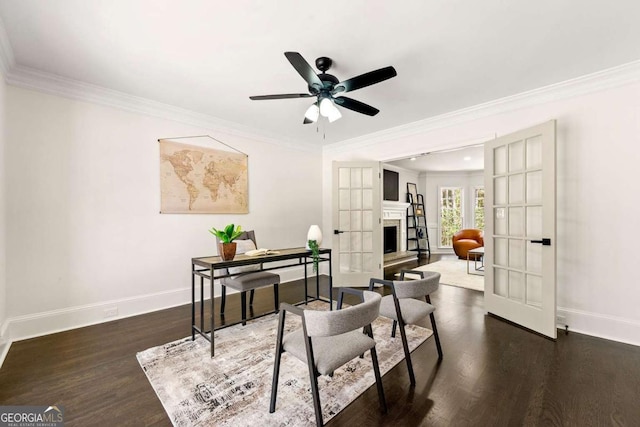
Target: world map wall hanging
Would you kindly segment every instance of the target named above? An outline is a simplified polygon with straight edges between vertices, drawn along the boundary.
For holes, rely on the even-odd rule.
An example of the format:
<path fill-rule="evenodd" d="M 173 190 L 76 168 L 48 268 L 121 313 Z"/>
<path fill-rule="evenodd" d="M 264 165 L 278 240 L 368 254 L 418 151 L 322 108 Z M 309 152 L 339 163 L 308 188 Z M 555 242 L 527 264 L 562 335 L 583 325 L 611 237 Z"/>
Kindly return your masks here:
<path fill-rule="evenodd" d="M 172 141 L 172 139 L 159 139 L 160 155 L 160 163 L 161 213 L 204 213 L 223 214 L 234 213 L 239 214 L 248 213 L 248 155 L 231 148 L 236 151 L 218 150 L 200 146 L 184 144 Z M 229 146 L 208 136 L 190 138 L 210 138 L 228 147 Z"/>

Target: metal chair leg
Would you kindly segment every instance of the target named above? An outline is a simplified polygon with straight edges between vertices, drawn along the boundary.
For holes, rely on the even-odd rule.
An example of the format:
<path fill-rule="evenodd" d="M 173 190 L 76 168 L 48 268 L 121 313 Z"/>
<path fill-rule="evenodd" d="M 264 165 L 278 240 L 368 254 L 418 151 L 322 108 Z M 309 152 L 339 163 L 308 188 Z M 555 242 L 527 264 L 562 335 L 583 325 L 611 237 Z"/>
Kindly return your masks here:
<path fill-rule="evenodd" d="M 385 398 L 379 366 L 375 345 L 371 350 L 371 354 L 374 372 L 376 380 L 376 384 L 379 398 L 380 405 L 382 409 L 383 413 L 387 413 L 386 399 Z"/>
<path fill-rule="evenodd" d="M 224 315 L 225 308 L 226 302 L 226 286 L 222 285 L 221 288 L 221 300 L 220 315 Z"/>
<path fill-rule="evenodd" d="M 250 296 L 249 305 L 251 306 L 253 305 L 254 297 L 255 290 L 253 288 L 250 292 Z"/>
<path fill-rule="evenodd" d="M 430 313 L 430 319 L 434 336 L 436 344 L 438 355 L 439 355 L 438 359 L 440 362 L 443 358 L 443 354 L 436 325 L 436 323 L 434 313 Z M 431 300 L 429 295 L 425 295 L 425 299 L 427 303 L 431 304 Z"/>
<path fill-rule="evenodd" d="M 246 291 L 242 291 L 241 294 L 241 307 L 242 325 L 245 326 L 246 324 Z"/>
<path fill-rule="evenodd" d="M 397 321 L 394 320 L 393 322 L 392 329 L 391 337 L 394 338 L 395 338 L 396 335 Z"/>
<path fill-rule="evenodd" d="M 311 385 L 311 389 L 313 397 L 314 408 L 316 420 L 317 427 L 323 427 L 323 419 L 318 386 L 317 375 L 314 374 L 310 376 Z M 310 366 L 310 373 L 312 372 L 312 368 Z"/>
<path fill-rule="evenodd" d="M 401 321 L 399 325 L 400 332 L 403 345 L 404 352 L 411 384 L 412 386 L 416 383 L 412 365 L 411 356 L 408 345 L 408 343 L 404 326 L 404 322 Z"/>
<path fill-rule="evenodd" d="M 274 289 L 274 296 L 275 312 L 278 313 L 279 311 L 279 287 L 278 289 L 279 284 L 277 283 L 276 283 L 273 285 Z"/>
<path fill-rule="evenodd" d="M 282 352 L 282 340 L 284 331 L 285 317 L 286 312 L 284 310 L 280 312 L 279 319 L 279 324 L 277 334 L 276 350 L 275 355 L 274 370 L 272 382 L 272 386 L 270 402 L 270 407 L 269 412 L 271 413 L 275 412 L 277 393 L 279 374 Z"/>
<path fill-rule="evenodd" d="M 323 425 L 322 409 L 320 401 L 318 383 L 317 379 L 319 375 L 315 365 L 315 361 L 312 348 L 312 341 L 310 337 L 306 336 L 306 328 L 304 325 L 304 318 L 303 321 L 303 327 L 306 351 L 307 361 L 312 394 L 317 427 L 322 427 Z"/>
<path fill-rule="evenodd" d="M 438 360 L 442 360 L 443 358 L 443 354 L 436 325 L 436 323 L 435 318 L 433 313 L 431 313 L 430 316 L 431 323 L 435 340 L 438 354 Z"/>

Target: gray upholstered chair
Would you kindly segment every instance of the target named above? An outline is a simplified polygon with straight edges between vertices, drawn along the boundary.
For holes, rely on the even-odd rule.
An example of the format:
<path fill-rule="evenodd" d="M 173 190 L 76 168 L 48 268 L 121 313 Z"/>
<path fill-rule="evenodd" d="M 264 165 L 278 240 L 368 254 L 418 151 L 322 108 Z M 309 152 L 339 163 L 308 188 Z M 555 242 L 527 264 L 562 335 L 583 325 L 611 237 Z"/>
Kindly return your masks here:
<path fill-rule="evenodd" d="M 371 324 L 378 316 L 381 297 L 378 293 L 347 288 L 339 288 L 338 310 L 330 311 L 322 311 L 303 309 L 283 302 L 280 307 L 280 314 L 277 338 L 270 406 L 270 413 L 275 412 L 279 372 L 282 353 L 287 352 L 308 365 L 317 426 L 323 426 L 323 420 L 317 378 L 321 375 L 333 375 L 335 370 L 346 363 L 370 350 L 380 403 L 382 410 L 386 413 L 386 405 Z M 284 336 L 285 315 L 288 311 L 302 317 L 302 328 Z M 344 292 L 360 295 L 364 302 L 341 310 Z"/>
<path fill-rule="evenodd" d="M 372 290 L 375 284 L 381 284 L 391 289 L 391 294 L 383 297 L 380 306 L 380 315 L 393 320 L 391 336 L 395 337 L 396 329 L 399 325 L 411 385 L 415 385 L 415 378 L 404 325 L 409 324 L 416 324 L 428 316 L 430 317 L 433 333 L 435 339 L 439 360 L 443 359 L 443 355 L 434 315 L 435 307 L 431 305 L 430 294 L 438 289 L 440 277 L 440 273 L 407 270 L 401 272 L 400 281 L 392 281 L 376 279 L 371 279 L 369 289 Z M 410 273 L 421 277 L 417 280 L 404 280 L 405 274 Z"/>
<path fill-rule="evenodd" d="M 255 289 L 273 285 L 274 289 L 274 303 L 275 311 L 278 311 L 279 300 L 278 287 L 280 280 L 280 275 L 273 273 L 264 271 L 260 271 L 262 266 L 257 264 L 246 266 L 229 268 L 220 270 L 222 275 L 232 274 L 233 276 L 220 279 L 221 287 L 221 300 L 220 315 L 224 316 L 226 301 L 226 288 L 229 287 L 238 291 L 241 293 L 241 308 L 242 324 L 246 326 L 246 292 L 250 290 L 250 297 L 249 306 L 252 307 L 254 298 Z M 237 245 L 236 253 L 241 254 L 257 248 L 256 240 L 254 231 L 250 230 L 242 233 L 235 241 Z M 217 244 L 220 240 L 216 237 Z"/>

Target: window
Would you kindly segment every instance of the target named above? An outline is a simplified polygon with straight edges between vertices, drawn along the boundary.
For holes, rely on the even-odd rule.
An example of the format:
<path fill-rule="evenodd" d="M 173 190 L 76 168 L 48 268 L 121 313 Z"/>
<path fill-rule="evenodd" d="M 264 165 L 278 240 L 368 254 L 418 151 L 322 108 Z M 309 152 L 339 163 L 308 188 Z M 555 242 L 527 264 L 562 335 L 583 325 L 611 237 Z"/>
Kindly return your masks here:
<path fill-rule="evenodd" d="M 474 228 L 484 230 L 484 223 L 485 225 L 484 216 L 484 187 L 476 187 L 474 190 Z"/>
<path fill-rule="evenodd" d="M 463 209 L 462 205 L 463 195 L 463 190 L 459 187 L 442 187 L 440 190 L 440 234 L 439 247 L 452 247 L 452 235 L 463 228 Z"/>

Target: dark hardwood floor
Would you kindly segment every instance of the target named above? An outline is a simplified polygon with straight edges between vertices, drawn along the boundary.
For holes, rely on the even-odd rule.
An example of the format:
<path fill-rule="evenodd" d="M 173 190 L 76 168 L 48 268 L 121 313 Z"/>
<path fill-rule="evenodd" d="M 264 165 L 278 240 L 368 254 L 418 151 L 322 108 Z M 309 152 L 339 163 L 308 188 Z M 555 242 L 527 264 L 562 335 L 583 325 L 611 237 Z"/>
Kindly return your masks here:
<path fill-rule="evenodd" d="M 432 296 L 445 358 L 439 364 L 433 339 L 429 339 L 412 353 L 417 385 L 410 388 L 405 364 L 401 363 L 382 377 L 389 409 L 387 415 L 379 412 L 375 385 L 328 423 L 333 426 L 442 426 L 516 426 L 523 425 L 598 426 L 605 425 L 628 426 L 640 425 L 640 348 L 573 333 L 560 335 L 556 343 L 484 314 L 482 293 L 444 285 Z M 172 425 L 136 359 L 136 352 L 189 335 L 190 305 L 175 308 L 14 343 L 0 371 L 0 405 L 64 405 L 67 426 Z M 256 291 L 255 314 L 272 310 L 272 294 L 270 288 Z M 281 301 L 295 302 L 302 299 L 302 288 L 297 282 L 281 285 Z M 238 294 L 228 296 L 226 319 L 230 324 L 240 319 Z M 389 279 L 401 268 L 416 267 L 418 261 L 407 265 L 392 267 L 384 272 Z"/>

